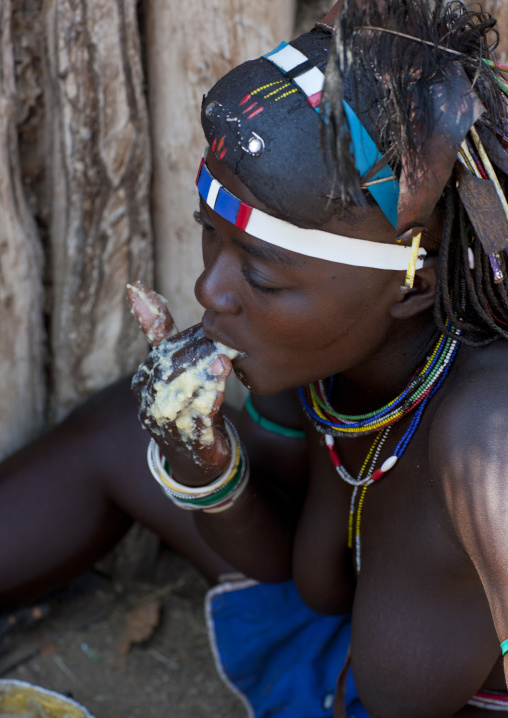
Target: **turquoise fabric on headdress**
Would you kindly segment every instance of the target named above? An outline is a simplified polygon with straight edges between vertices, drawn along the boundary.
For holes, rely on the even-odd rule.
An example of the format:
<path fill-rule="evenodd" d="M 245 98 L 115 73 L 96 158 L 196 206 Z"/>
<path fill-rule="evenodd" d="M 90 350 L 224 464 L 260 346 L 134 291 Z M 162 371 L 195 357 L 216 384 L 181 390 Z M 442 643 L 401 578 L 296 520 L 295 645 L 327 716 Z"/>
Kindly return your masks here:
<path fill-rule="evenodd" d="M 379 150 L 356 114 L 347 102 L 343 100 L 343 105 L 350 129 L 356 168 L 361 176 L 366 174 L 382 156 Z M 378 184 L 370 184 L 368 190 L 391 224 L 395 227 L 397 226 L 397 209 L 399 194 L 399 181 L 395 178 Z M 370 182 L 393 176 L 390 166 L 386 165 L 368 181 Z"/>

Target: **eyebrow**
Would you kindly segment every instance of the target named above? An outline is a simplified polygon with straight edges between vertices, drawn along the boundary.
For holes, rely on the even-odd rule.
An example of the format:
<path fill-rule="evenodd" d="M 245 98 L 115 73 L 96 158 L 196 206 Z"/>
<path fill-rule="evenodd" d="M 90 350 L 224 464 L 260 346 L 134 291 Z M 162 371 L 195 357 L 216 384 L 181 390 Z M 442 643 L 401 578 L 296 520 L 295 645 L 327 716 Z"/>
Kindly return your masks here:
<path fill-rule="evenodd" d="M 297 261 L 285 250 L 279 248 L 266 242 L 263 242 L 264 247 L 253 247 L 237 238 L 233 238 L 233 243 L 247 253 L 269 263 L 274 263 L 289 267 L 295 267 L 305 263 L 305 260 L 301 261 Z M 211 223 L 211 219 L 208 215 L 207 210 L 210 209 L 206 204 L 201 196 L 199 206 L 200 215 L 204 215 Z"/>
<path fill-rule="evenodd" d="M 289 267 L 299 266 L 300 262 L 296 262 L 288 253 L 283 250 L 279 250 L 277 247 L 268 244 L 263 247 L 253 247 L 236 238 L 233 238 L 233 243 L 247 253 L 269 263 L 274 263 Z"/>

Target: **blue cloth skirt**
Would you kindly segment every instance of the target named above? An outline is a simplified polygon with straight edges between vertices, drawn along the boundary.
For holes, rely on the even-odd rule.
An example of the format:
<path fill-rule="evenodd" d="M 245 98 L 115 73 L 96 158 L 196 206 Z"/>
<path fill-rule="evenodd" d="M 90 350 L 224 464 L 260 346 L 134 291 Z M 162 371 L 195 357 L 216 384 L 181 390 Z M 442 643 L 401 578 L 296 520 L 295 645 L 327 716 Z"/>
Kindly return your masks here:
<path fill-rule="evenodd" d="M 292 581 L 278 584 L 260 584 L 251 580 L 222 583 L 209 591 L 206 601 L 206 612 L 212 648 L 220 675 L 244 704 L 250 718 L 332 718 L 334 697 L 337 679 L 345 662 L 351 635 L 351 615 L 323 616 L 313 611 L 302 602 Z M 351 671 L 348 672 L 346 683 L 346 704 L 347 718 L 369 718 L 358 698 Z"/>

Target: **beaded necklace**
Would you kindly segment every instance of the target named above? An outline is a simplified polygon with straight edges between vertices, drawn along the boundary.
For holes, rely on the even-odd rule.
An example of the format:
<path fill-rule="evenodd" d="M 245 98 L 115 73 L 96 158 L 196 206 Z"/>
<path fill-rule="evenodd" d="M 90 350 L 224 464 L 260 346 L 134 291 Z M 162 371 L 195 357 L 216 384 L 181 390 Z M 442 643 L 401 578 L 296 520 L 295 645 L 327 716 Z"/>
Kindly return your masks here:
<path fill-rule="evenodd" d="M 458 349 L 458 341 L 441 335 L 429 357 L 411 378 L 405 390 L 380 410 L 359 416 L 342 415 L 334 411 L 330 404 L 323 381 L 300 388 L 300 395 L 305 411 L 313 419 L 315 427 L 325 434 L 325 441 L 333 464 L 339 476 L 345 481 L 354 487 L 350 504 L 348 531 L 348 547 L 352 549 L 354 538 L 356 571 L 358 575 L 361 568 L 361 517 L 367 489 L 393 468 L 407 448 L 419 425 L 426 405 L 446 379 Z M 376 435 L 356 478 L 352 477 L 342 464 L 335 448 L 334 435 L 354 437 L 374 431 Z M 399 441 L 392 455 L 384 461 L 380 468 L 375 468 L 383 446 L 394 423 L 413 410 L 416 410 L 408 427 Z M 448 322 L 447 328 L 454 331 L 452 324 Z M 357 508 L 356 503 L 358 494 L 360 494 Z M 334 382 L 330 381 L 329 392 Z"/>
<path fill-rule="evenodd" d="M 354 437 L 373 432 L 394 424 L 404 416 L 426 401 L 444 373 L 446 374 L 457 350 L 458 341 L 441 334 L 430 355 L 424 363 L 411 377 L 407 386 L 397 397 L 379 410 L 357 416 L 352 416 L 338 413 L 331 406 L 323 382 L 312 383 L 305 387 L 299 387 L 300 397 L 305 411 L 313 421 L 317 430 L 323 433 Z M 453 331 L 452 323 L 448 322 L 447 329 Z"/>

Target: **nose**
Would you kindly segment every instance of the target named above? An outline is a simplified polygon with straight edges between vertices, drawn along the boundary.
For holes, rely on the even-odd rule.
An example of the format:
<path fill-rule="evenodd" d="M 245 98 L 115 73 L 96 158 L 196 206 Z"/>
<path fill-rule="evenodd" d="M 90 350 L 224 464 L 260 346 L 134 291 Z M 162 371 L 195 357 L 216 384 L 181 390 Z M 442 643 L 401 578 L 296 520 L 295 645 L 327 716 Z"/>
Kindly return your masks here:
<path fill-rule="evenodd" d="M 220 313 L 233 314 L 239 314 L 241 307 L 234 284 L 234 270 L 223 255 L 216 256 L 205 262 L 205 269 L 196 281 L 194 291 L 198 302 L 207 310 Z"/>

